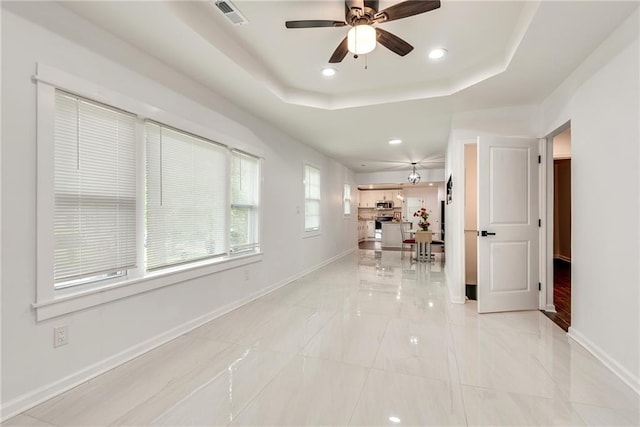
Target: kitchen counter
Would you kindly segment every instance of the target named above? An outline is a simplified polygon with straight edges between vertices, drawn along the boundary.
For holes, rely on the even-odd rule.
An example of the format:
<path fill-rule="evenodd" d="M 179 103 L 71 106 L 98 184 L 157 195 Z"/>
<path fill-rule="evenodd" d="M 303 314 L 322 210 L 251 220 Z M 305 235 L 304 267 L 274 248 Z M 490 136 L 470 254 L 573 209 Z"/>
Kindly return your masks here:
<path fill-rule="evenodd" d="M 382 223 L 382 247 L 395 247 L 400 248 L 402 245 L 402 240 L 400 228 L 401 224 L 400 222 L 395 222 L 390 221 Z"/>

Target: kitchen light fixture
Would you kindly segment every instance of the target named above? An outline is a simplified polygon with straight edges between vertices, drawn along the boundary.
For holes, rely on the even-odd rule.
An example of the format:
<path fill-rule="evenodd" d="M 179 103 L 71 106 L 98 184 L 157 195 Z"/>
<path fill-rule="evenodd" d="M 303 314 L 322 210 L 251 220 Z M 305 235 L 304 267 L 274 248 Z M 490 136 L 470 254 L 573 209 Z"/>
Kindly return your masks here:
<path fill-rule="evenodd" d="M 395 138 L 397 139 L 391 139 L 387 142 L 391 145 L 394 145 L 401 144 L 403 140 Z"/>
<path fill-rule="evenodd" d="M 413 165 L 413 169 L 411 173 L 410 173 L 408 177 L 408 181 L 412 184 L 416 184 L 420 181 L 421 177 L 419 173 L 416 170 L 416 164 L 418 163 L 413 162 L 412 165 Z"/>
<path fill-rule="evenodd" d="M 337 72 L 338 71 L 334 68 L 330 67 L 326 67 L 322 69 L 322 75 L 326 77 L 330 77 L 334 76 Z"/>
<path fill-rule="evenodd" d="M 349 30 L 347 37 L 348 38 L 347 45 L 350 52 L 357 55 L 369 53 L 375 49 L 376 45 L 376 30 L 370 25 L 356 25 Z"/>
<path fill-rule="evenodd" d="M 447 50 L 443 48 L 438 48 L 431 50 L 429 54 L 428 55 L 430 59 L 434 60 L 443 58 L 446 54 Z"/>

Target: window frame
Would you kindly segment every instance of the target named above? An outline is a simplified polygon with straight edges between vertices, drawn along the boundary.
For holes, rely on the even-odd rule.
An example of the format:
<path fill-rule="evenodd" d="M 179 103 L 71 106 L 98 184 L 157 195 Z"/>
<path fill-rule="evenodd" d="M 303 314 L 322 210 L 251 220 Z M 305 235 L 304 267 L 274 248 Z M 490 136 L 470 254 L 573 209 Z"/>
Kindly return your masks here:
<path fill-rule="evenodd" d="M 303 198 L 303 216 L 302 221 L 303 237 L 312 237 L 320 235 L 322 231 L 322 175 L 320 167 L 319 167 L 312 163 L 305 161 L 303 164 L 302 194 Z M 307 199 L 306 191 L 307 185 L 306 179 L 307 173 L 307 168 L 311 168 L 318 171 L 320 186 L 319 199 Z M 306 220 L 307 206 L 307 200 L 317 200 L 319 205 L 318 220 L 318 228 L 307 228 Z"/>
<path fill-rule="evenodd" d="M 151 120 L 146 119 L 144 123 L 145 135 L 144 133 L 145 145 L 145 149 L 149 147 L 148 129 L 152 126 L 157 126 L 160 136 L 164 130 L 170 134 L 174 133 L 174 140 L 176 140 L 176 135 L 180 143 L 188 145 L 192 145 L 200 144 L 216 152 L 224 158 L 223 173 L 224 171 L 224 181 L 218 186 L 224 190 L 224 196 L 220 204 L 224 211 L 223 226 L 222 247 L 220 252 L 183 261 L 174 261 L 161 265 L 150 267 L 149 264 L 150 242 L 149 225 L 145 228 L 147 238 L 145 242 L 147 259 L 144 265 L 146 272 L 159 271 L 174 267 L 196 263 L 226 256 L 230 256 L 230 251 L 229 238 L 227 229 L 229 220 L 230 200 L 229 184 L 230 180 L 229 172 L 230 166 L 229 147 L 212 140 Z M 147 182 L 145 186 L 145 197 L 144 201 L 147 206 L 145 224 L 150 221 L 149 213 L 150 213 L 149 207 L 150 199 L 154 197 L 149 195 L 149 183 Z M 146 166 L 144 172 L 147 178 L 149 177 L 148 162 L 149 159 L 145 156 Z M 162 177 L 165 171 L 169 172 L 171 168 L 163 169 L 158 176 Z M 180 240 L 181 244 L 190 243 L 194 241 L 184 240 Z M 155 210 L 155 218 L 160 217 L 159 213 Z M 184 205 L 173 205 L 174 208 Z M 159 188 L 162 194 L 162 185 Z M 158 201 L 163 200 L 161 195 Z M 162 147 L 162 141 L 159 146 Z"/>
<path fill-rule="evenodd" d="M 81 104 L 83 103 L 121 115 L 129 116 L 134 134 L 131 140 L 132 145 L 133 163 L 129 166 L 133 167 L 134 177 L 130 183 L 133 184 L 132 195 L 134 198 L 134 208 L 130 213 L 134 221 L 134 225 L 137 234 L 137 206 L 138 184 L 137 176 L 138 172 L 137 165 L 135 161 L 137 118 L 135 114 L 110 106 L 55 88 L 54 89 L 54 104 L 57 105 L 59 96 L 65 97 L 74 100 L 76 104 L 77 121 L 76 124 L 78 130 L 81 118 L 92 117 L 89 115 L 81 116 Z M 88 283 L 98 282 L 106 280 L 121 279 L 125 276 L 127 271 L 137 268 L 137 248 L 135 244 L 136 239 L 134 236 L 133 256 L 132 265 L 128 267 L 120 266 L 109 267 L 109 270 L 104 270 L 86 275 L 68 278 L 65 280 L 54 278 L 54 286 L 56 290 L 62 289 L 75 286 L 83 286 Z M 54 175 L 54 208 L 56 208 L 55 198 L 60 194 L 57 191 L 57 183 Z M 77 142 L 79 147 L 86 145 L 91 145 L 91 142 L 78 139 Z M 83 162 L 80 158 L 80 153 L 76 152 L 79 170 Z M 120 203 L 117 197 L 112 200 L 111 206 L 116 206 Z M 56 169 L 57 156 L 54 149 L 54 173 Z M 54 109 L 54 127 L 57 120 L 57 110 Z M 81 202 L 83 194 L 78 193 L 78 201 Z M 55 133 L 53 136 L 53 144 L 55 148 Z M 80 136 L 79 129 L 76 137 Z M 94 179 L 95 175 L 88 174 Z M 109 231 L 118 231 L 116 228 Z M 103 197 L 108 200 L 108 195 Z M 91 182 L 92 181 L 83 181 L 86 183 Z M 80 152 L 85 151 L 80 148 Z M 70 197 L 74 197 L 73 192 Z"/>
<path fill-rule="evenodd" d="M 219 143 L 227 147 L 229 160 L 231 150 L 239 150 L 263 160 L 262 152 L 219 131 L 186 119 L 146 103 L 121 94 L 39 62 L 33 79 L 36 85 L 36 144 L 37 156 L 36 203 L 36 254 L 37 258 L 36 277 L 36 299 L 32 304 L 38 322 L 44 320 L 200 277 L 262 261 L 263 257 L 262 246 L 261 223 L 257 250 L 249 253 L 230 254 L 228 241 L 225 256 L 146 272 L 144 240 L 145 192 L 145 139 L 144 126 L 145 120 L 151 120 Z M 77 286 L 56 289 L 54 283 L 54 254 L 55 242 L 53 231 L 55 204 L 54 184 L 55 160 L 54 132 L 55 126 L 55 95 L 56 89 L 111 107 L 134 113 L 138 118 L 136 125 L 136 263 L 137 267 L 128 271 L 126 276 L 109 278 Z M 227 221 L 230 214 L 230 190 L 226 190 L 225 202 Z M 262 205 L 258 205 L 259 220 L 263 218 Z M 230 189 L 228 173 L 225 188 Z M 262 181 L 262 168 L 260 168 L 260 184 Z"/>

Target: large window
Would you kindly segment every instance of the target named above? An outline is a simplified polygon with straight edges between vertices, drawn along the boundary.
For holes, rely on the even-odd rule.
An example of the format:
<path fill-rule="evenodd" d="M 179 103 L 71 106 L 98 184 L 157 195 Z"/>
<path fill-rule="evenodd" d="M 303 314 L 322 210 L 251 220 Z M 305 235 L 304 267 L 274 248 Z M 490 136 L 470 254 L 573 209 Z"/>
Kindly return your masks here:
<path fill-rule="evenodd" d="M 350 184 L 344 184 L 343 199 L 343 212 L 345 216 L 350 216 L 351 214 L 351 188 Z"/>
<path fill-rule="evenodd" d="M 221 255 L 226 253 L 226 217 L 227 151 L 225 147 L 203 139 L 155 123 L 147 122 L 146 127 L 146 139 L 147 183 L 146 192 L 147 270 L 155 269 Z"/>
<path fill-rule="evenodd" d="M 179 116 L 89 82 L 43 64 L 38 64 L 37 81 L 37 299 L 34 306 L 39 321 L 165 286 L 253 263 L 263 258 L 259 250 L 260 186 L 261 159 L 244 146 L 241 152 L 235 148 L 239 143 L 220 130 Z M 99 95 L 103 102 L 86 98 Z"/>
<path fill-rule="evenodd" d="M 258 158 L 239 151 L 233 151 L 231 165 L 231 181 L 230 244 L 231 252 L 238 252 L 254 250 L 258 246 L 259 230 L 259 185 L 260 175 Z"/>
<path fill-rule="evenodd" d="M 319 169 L 305 163 L 305 177 L 304 181 L 305 195 L 305 232 L 318 231 L 320 228 L 320 209 L 321 203 L 320 173 Z"/>
<path fill-rule="evenodd" d="M 136 265 L 136 203 L 135 116 L 59 91 L 55 91 L 55 121 L 54 128 L 55 164 L 54 168 L 55 206 L 53 229 L 55 243 L 54 258 L 54 281 L 56 289 L 125 274 L 126 270 Z"/>

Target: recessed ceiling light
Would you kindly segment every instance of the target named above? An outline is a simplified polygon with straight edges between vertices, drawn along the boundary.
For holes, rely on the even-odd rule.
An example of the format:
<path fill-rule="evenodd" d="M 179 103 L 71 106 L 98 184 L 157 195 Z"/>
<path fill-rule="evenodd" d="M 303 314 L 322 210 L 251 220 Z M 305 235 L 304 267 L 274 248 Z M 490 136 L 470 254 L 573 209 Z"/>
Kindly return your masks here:
<path fill-rule="evenodd" d="M 334 68 L 330 67 L 326 67 L 322 69 L 322 75 L 326 77 L 330 77 L 334 76 L 337 72 L 338 71 Z"/>
<path fill-rule="evenodd" d="M 440 59 L 444 57 L 446 55 L 447 51 L 446 49 L 442 48 L 436 48 L 431 51 L 428 56 L 429 56 L 430 59 Z"/>
<path fill-rule="evenodd" d="M 394 423 L 400 423 L 401 419 L 395 416 L 390 416 L 392 417 L 388 417 L 390 418 L 388 419 Z"/>
<path fill-rule="evenodd" d="M 392 145 L 402 144 L 402 140 L 400 139 L 391 139 L 387 142 Z"/>

